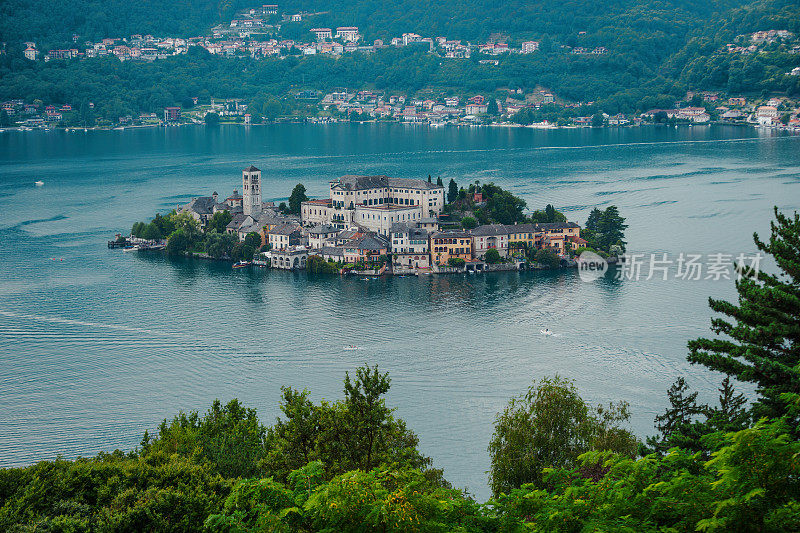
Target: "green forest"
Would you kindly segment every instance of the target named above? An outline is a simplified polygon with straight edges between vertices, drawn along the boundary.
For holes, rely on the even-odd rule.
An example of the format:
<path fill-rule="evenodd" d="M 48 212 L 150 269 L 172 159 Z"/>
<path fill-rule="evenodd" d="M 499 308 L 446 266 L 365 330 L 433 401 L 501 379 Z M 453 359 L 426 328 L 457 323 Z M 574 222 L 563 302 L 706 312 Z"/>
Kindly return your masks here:
<path fill-rule="evenodd" d="M 319 532 L 415 531 L 426 532 L 737 531 L 782 532 L 800 529 L 800 214 L 784 215 L 777 210 L 767 240 L 754 236 L 756 247 L 775 263 L 774 274 L 742 267 L 735 302 L 710 299 L 712 335 L 688 342 L 688 360 L 721 376 L 718 401 L 704 405 L 681 377 L 666 391 L 667 410 L 654 419 L 656 433 L 642 442 L 626 428 L 631 409 L 623 399 L 604 406 L 587 403 L 572 382 L 557 376 L 539 378 L 510 402 L 495 418 L 493 435 L 487 445 L 491 463 L 488 480 L 493 496 L 482 503 L 448 482 L 434 460 L 419 452 L 419 438 L 385 401 L 392 383 L 388 374 L 367 364 L 344 376 L 341 399 L 314 403 L 309 391 L 283 387 L 279 399 L 281 417 L 265 427 L 255 411 L 234 400 L 224 404 L 215 400 L 207 412 L 181 412 L 144 435 L 135 450 L 104 453 L 88 459 L 44 461 L 27 467 L 0 469 L 0 531 Z M 748 397 L 735 389 L 745 383 L 756 392 Z"/>
<path fill-rule="evenodd" d="M 31 62 L 21 57 L 24 40 L 35 40 L 42 49 L 71 47 L 73 33 L 83 40 L 151 33 L 157 36 L 204 36 L 212 25 L 229 20 L 240 7 L 252 7 L 238 0 L 212 2 L 207 0 L 124 2 L 113 0 L 7 0 L 0 5 L 0 41 L 6 42 L 6 53 L 0 56 L 0 99 L 18 98 L 49 103 L 96 104 L 95 114 L 114 119 L 122 115 L 157 111 L 166 105 L 186 105 L 190 97 L 242 98 L 258 107 L 273 107 L 273 115 L 309 114 L 294 100 L 293 91 L 304 89 L 375 88 L 392 92 L 451 94 L 482 93 L 502 98 L 508 89 L 546 88 L 567 101 L 596 103 L 588 112 L 627 113 L 672 105 L 689 90 L 716 90 L 738 95 L 800 94 L 800 77 L 786 74 L 800 64 L 800 55 L 767 49 L 760 54 L 740 55 L 721 51 L 739 35 L 766 29 L 786 29 L 800 35 L 800 6 L 791 0 L 729 0 L 708 2 L 624 0 L 590 3 L 569 1 L 556 3 L 511 1 L 483 4 L 453 0 L 435 3 L 418 0 L 395 2 L 298 1 L 280 5 L 281 11 L 325 11 L 300 22 L 281 25 L 281 36 L 310 40 L 310 26 L 358 25 L 368 43 L 408 32 L 481 42 L 493 35 L 514 45 L 528 38 L 542 42 L 537 54 L 493 56 L 499 65 L 480 64 L 480 53 L 464 60 L 444 59 L 419 47 L 381 49 L 373 54 L 351 53 L 337 59 L 317 56 L 262 59 L 217 57 L 195 47 L 187 54 L 147 63 L 121 62 L 111 57 L 67 61 Z M 600 56 L 571 54 L 568 47 L 606 47 L 610 53 Z"/>

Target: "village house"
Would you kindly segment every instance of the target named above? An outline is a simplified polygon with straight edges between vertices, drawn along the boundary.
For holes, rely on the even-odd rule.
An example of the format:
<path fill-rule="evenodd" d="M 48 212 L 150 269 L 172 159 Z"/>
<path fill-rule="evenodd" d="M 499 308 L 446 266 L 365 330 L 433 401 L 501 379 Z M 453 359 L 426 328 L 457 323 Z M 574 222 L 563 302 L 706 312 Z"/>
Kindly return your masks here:
<path fill-rule="evenodd" d="M 309 247 L 313 249 L 321 249 L 325 246 L 327 241 L 336 237 L 339 233 L 338 229 L 330 225 L 318 225 L 308 230 L 308 239 Z"/>
<path fill-rule="evenodd" d="M 430 234 L 429 238 L 429 246 L 432 262 L 433 263 L 440 266 L 446 266 L 451 258 L 458 258 L 469 262 L 472 258 L 472 236 L 468 233 L 461 231 L 441 231 Z"/>
<path fill-rule="evenodd" d="M 677 110 L 676 117 L 680 119 L 689 120 L 696 123 L 702 123 L 710 121 L 710 115 L 706 112 L 705 108 L 699 107 L 685 107 Z"/>
<path fill-rule="evenodd" d="M 309 31 L 315 34 L 317 41 L 329 40 L 332 39 L 332 30 L 329 28 L 314 28 Z"/>
<path fill-rule="evenodd" d="M 276 226 L 269 230 L 267 244 L 269 244 L 271 250 L 285 250 L 291 246 L 296 246 L 301 244 L 301 236 L 300 225 L 292 222 L 287 222 Z"/>
<path fill-rule="evenodd" d="M 579 246 L 575 246 L 573 237 L 580 237 L 580 227 L 577 223 L 571 222 L 556 222 L 552 223 L 539 223 L 535 225 L 543 232 L 542 247 L 550 248 L 562 255 L 568 249 L 575 249 Z"/>
<path fill-rule="evenodd" d="M 539 248 L 543 239 L 543 230 L 539 228 L 537 224 L 515 224 L 513 225 L 507 225 L 506 229 L 508 233 L 508 238 L 509 248 Z"/>
<path fill-rule="evenodd" d="M 484 261 L 486 252 L 490 249 L 496 249 L 501 257 L 508 257 L 508 229 L 503 224 L 488 224 L 477 227 L 470 231 L 472 238 L 472 245 L 473 257 Z"/>
<path fill-rule="evenodd" d="M 346 263 L 369 263 L 377 261 L 380 256 L 387 254 L 388 245 L 383 239 L 376 235 L 367 234 L 357 239 L 351 240 L 343 245 L 344 251 L 344 258 Z"/>
<path fill-rule="evenodd" d="M 39 56 L 39 52 L 32 43 L 29 43 L 29 46 L 24 50 L 23 54 L 26 59 L 33 61 L 37 60 L 38 56 Z"/>
<path fill-rule="evenodd" d="M 766 126 L 772 125 L 778 116 L 778 112 L 775 106 L 759 106 L 756 111 L 756 121 L 759 125 Z"/>
<path fill-rule="evenodd" d="M 336 38 L 340 39 L 346 42 L 357 42 L 360 38 L 359 31 L 357 27 L 338 27 L 336 30 Z"/>
<path fill-rule="evenodd" d="M 164 107 L 164 122 L 171 122 L 179 120 L 181 117 L 181 107 L 173 106 L 169 107 Z"/>
<path fill-rule="evenodd" d="M 393 225 L 390 234 L 391 241 L 390 243 L 394 266 L 412 269 L 426 269 L 430 267 L 429 241 L 429 232 L 422 228 L 409 224 L 398 223 Z"/>

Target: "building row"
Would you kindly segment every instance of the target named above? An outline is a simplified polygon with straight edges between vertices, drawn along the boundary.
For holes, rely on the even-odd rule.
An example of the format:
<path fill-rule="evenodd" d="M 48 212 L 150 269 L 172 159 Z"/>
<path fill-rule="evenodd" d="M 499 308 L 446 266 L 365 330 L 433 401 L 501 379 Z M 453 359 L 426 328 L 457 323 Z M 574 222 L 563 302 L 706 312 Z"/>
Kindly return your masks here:
<path fill-rule="evenodd" d="M 252 165 L 242 171 L 242 189 L 223 199 L 215 191 L 211 196 L 194 198 L 186 204 L 177 207 L 180 213 L 189 213 L 204 228 L 217 212 L 228 211 L 232 218 L 225 230 L 243 240 L 249 233 L 258 233 L 269 251 L 263 253 L 275 268 L 303 268 L 309 255 L 318 255 L 327 261 L 370 265 L 383 256 L 391 256 L 393 268 L 400 271 L 435 270 L 453 265 L 454 258 L 466 263 L 483 263 L 489 250 L 496 250 L 500 258 L 510 258 L 519 249 L 548 248 L 561 255 L 587 244 L 580 236 L 580 226 L 573 222 L 504 225 L 488 224 L 469 230 L 442 229 L 438 218 L 444 205 L 444 188 L 430 181 L 374 175 L 346 175 L 329 182 L 329 198 L 302 202 L 300 217 L 283 214 L 272 202 L 263 202 L 261 196 L 261 171 Z"/>

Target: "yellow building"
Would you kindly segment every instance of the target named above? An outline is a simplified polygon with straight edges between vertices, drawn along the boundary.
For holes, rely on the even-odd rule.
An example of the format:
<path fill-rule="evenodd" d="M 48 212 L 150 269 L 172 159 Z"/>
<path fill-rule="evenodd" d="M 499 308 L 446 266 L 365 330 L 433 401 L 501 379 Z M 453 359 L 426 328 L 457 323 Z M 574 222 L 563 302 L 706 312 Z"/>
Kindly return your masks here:
<path fill-rule="evenodd" d="M 507 225 L 508 234 L 509 248 L 517 248 L 524 244 L 529 248 L 538 248 L 541 244 L 543 234 L 542 230 L 537 227 L 537 224 L 515 224 L 513 225 Z"/>
<path fill-rule="evenodd" d="M 519 248 L 523 245 L 529 248 L 549 248 L 561 254 L 567 249 L 575 249 L 580 246 L 580 226 L 573 222 L 557 222 L 553 223 L 518 224 L 505 226 L 509 233 L 509 249 Z"/>
<path fill-rule="evenodd" d="M 535 225 L 541 230 L 543 235 L 542 242 L 542 246 L 552 249 L 560 254 L 564 253 L 566 249 L 575 249 L 572 242 L 574 237 L 580 238 L 580 227 L 577 223 L 571 222 L 558 222 L 554 223 L 539 223 Z"/>
<path fill-rule="evenodd" d="M 443 232 L 435 232 L 430 235 L 429 247 L 432 261 L 435 265 L 446 266 L 450 258 L 459 258 L 469 262 L 472 258 L 472 236 L 466 232 L 456 231 L 447 231 Z"/>

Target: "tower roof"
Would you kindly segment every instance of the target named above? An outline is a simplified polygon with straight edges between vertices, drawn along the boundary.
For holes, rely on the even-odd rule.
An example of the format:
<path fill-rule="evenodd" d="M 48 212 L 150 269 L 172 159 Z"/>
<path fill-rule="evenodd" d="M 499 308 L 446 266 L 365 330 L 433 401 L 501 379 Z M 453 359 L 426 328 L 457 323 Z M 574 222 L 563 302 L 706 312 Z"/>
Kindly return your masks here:
<path fill-rule="evenodd" d="M 253 172 L 260 171 L 260 169 L 256 168 L 256 167 L 252 165 L 248 168 L 244 169 L 244 171 L 249 172 Z"/>

